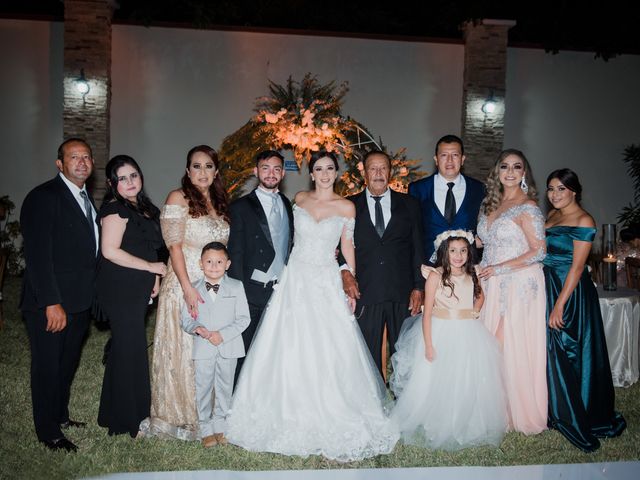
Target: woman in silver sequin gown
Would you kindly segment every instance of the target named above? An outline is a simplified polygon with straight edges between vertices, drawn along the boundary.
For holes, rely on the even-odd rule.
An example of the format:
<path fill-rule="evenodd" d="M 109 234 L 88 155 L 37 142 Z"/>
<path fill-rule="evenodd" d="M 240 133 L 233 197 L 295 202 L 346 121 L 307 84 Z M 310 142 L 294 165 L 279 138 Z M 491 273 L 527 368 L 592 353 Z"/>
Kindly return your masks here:
<path fill-rule="evenodd" d="M 505 382 L 512 429 L 527 434 L 536 434 L 547 428 L 546 351 L 546 302 L 544 278 L 541 262 L 546 252 L 543 216 L 535 201 L 536 195 L 532 174 L 528 163 L 522 152 L 515 150 L 504 150 L 499 156 L 487 180 L 487 196 L 483 202 L 478 224 L 478 235 L 484 245 L 484 249 L 479 276 L 483 282 L 485 302 L 480 316 L 485 325 L 503 347 Z"/>

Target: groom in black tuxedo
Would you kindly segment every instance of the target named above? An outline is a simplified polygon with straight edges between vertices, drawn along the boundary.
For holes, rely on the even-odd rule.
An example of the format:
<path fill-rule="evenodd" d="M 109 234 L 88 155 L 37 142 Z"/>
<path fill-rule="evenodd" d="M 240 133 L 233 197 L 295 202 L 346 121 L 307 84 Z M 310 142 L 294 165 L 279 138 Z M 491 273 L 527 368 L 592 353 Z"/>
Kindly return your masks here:
<path fill-rule="evenodd" d="M 391 190 L 388 186 L 392 162 L 386 153 L 379 151 L 371 151 L 363 159 L 366 189 L 348 199 L 354 202 L 356 209 L 356 220 L 354 236 L 356 259 L 356 276 L 347 270 L 341 271 L 346 295 L 357 300 L 355 314 L 374 361 L 382 373 L 382 343 L 385 324 L 392 355 L 395 350 L 395 346 L 401 326 L 405 318 L 418 313 L 423 302 L 424 280 L 420 272 L 423 255 L 422 232 L 419 203 L 415 198 Z"/>
<path fill-rule="evenodd" d="M 289 256 L 293 240 L 293 218 L 291 203 L 279 190 L 279 185 L 284 176 L 284 158 L 278 151 L 268 150 L 257 154 L 254 172 L 259 182 L 258 187 L 247 195 L 233 202 L 230 206 L 230 229 L 228 248 L 231 263 L 228 273 L 230 277 L 240 280 L 244 286 L 249 306 L 251 321 L 249 326 L 242 334 L 245 350 L 248 351 L 259 321 Z M 238 358 L 235 377 L 236 383 L 243 364 L 243 358 Z"/>
<path fill-rule="evenodd" d="M 31 387 L 34 424 L 38 439 L 52 450 L 76 451 L 76 446 L 63 435 L 62 429 L 69 427 L 83 427 L 84 423 L 70 420 L 68 406 L 72 381 L 78 365 L 82 346 L 89 324 L 90 310 L 94 296 L 96 257 L 99 239 L 95 207 L 85 185 L 93 170 L 93 158 L 90 146 L 83 139 L 71 138 L 62 143 L 55 163 L 60 172 L 51 180 L 34 188 L 24 200 L 20 216 L 26 265 L 20 307 L 24 317 L 31 347 Z"/>

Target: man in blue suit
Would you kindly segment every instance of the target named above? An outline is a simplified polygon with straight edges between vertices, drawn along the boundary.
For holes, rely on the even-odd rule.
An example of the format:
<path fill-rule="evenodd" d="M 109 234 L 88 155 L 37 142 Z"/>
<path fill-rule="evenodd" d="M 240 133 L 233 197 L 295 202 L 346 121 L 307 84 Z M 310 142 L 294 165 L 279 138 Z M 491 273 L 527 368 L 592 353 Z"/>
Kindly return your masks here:
<path fill-rule="evenodd" d="M 422 214 L 425 263 L 430 263 L 430 259 L 434 251 L 433 243 L 436 236 L 444 231 L 452 229 L 463 229 L 471 231 L 475 234 L 480 206 L 486 192 L 484 184 L 472 178 L 460 173 L 465 160 L 463 141 L 455 135 L 444 135 L 436 144 L 434 160 L 438 171 L 434 174 L 409 185 L 409 194 L 416 198 L 420 201 Z"/>

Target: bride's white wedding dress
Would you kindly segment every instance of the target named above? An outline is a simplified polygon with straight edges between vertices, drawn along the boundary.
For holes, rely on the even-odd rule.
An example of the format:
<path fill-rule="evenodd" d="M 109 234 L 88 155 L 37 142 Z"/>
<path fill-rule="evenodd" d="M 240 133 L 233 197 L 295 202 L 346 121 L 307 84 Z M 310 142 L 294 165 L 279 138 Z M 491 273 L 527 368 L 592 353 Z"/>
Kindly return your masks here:
<path fill-rule="evenodd" d="M 347 304 L 335 255 L 335 251 L 343 231 L 352 239 L 355 220 L 333 215 L 318 222 L 304 209 L 297 207 L 294 211 L 295 238 L 289 261 L 265 311 L 243 366 L 232 402 L 226 434 L 230 442 L 249 450 L 303 456 L 314 454 L 341 461 L 357 460 L 391 452 L 399 435 L 388 421 L 383 405 L 387 397 L 386 389 L 367 348 L 358 325 Z"/>

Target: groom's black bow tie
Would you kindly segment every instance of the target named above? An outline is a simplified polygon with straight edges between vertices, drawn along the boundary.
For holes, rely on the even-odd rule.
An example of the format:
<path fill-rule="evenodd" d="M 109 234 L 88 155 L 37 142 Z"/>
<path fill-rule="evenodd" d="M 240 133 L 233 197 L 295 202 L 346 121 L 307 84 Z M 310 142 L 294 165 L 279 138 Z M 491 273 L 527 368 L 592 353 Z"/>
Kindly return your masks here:
<path fill-rule="evenodd" d="M 206 290 L 208 291 L 212 289 L 213 289 L 215 293 L 219 293 L 218 292 L 220 285 L 218 284 L 212 284 L 208 282 L 205 282 Z"/>

